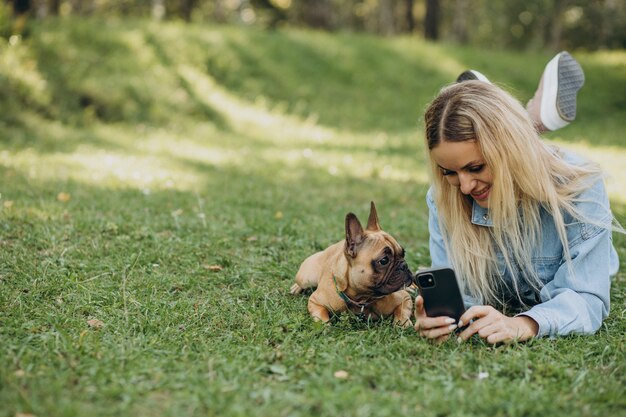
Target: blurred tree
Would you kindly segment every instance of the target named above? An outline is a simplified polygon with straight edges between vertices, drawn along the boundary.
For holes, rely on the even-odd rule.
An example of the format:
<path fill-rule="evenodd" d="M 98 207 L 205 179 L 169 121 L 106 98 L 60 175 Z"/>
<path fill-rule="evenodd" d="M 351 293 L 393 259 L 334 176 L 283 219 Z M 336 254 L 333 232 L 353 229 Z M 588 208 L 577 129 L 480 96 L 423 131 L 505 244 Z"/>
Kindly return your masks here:
<path fill-rule="evenodd" d="M 414 0 L 406 0 L 406 8 L 405 12 L 407 28 L 407 32 L 412 33 L 415 29 L 415 21 L 413 9 L 414 9 Z"/>
<path fill-rule="evenodd" d="M 14 16 L 18 16 L 23 15 L 29 13 L 32 9 L 32 4 L 31 0 L 13 0 L 9 2 L 12 3 L 12 7 Z"/>
<path fill-rule="evenodd" d="M 12 8 L 13 21 L 12 30 L 12 34 L 21 35 L 25 32 L 24 31 L 27 19 L 32 10 L 32 4 L 31 0 L 14 0 L 10 1 Z"/>
<path fill-rule="evenodd" d="M 439 0 L 426 0 L 426 12 L 424 24 L 424 35 L 426 39 L 435 40 L 439 39 L 440 10 Z"/>
<path fill-rule="evenodd" d="M 214 0 L 213 10 L 212 11 L 212 15 L 213 19 L 219 23 L 223 23 L 227 22 L 227 10 L 225 9 L 225 5 L 223 4 L 223 0 Z"/>
<path fill-rule="evenodd" d="M 190 22 L 191 20 L 193 10 L 196 4 L 197 0 L 182 0 L 181 3 L 181 9 L 180 7 L 181 16 L 185 21 Z"/>
<path fill-rule="evenodd" d="M 288 17 L 285 7 L 280 7 L 275 1 L 267 0 L 250 0 L 250 4 L 257 10 L 260 10 L 264 12 L 266 16 L 267 27 L 271 28 L 275 28 L 282 22 L 286 21 Z"/>
<path fill-rule="evenodd" d="M 626 48 L 626 0 L 534 0 L 514 1 L 470 0 L 221 0 L 0 0 L 5 7 L 5 27 L 11 27 L 12 33 L 22 33 L 27 16 L 44 18 L 48 15 L 70 14 L 75 15 L 153 17 L 157 19 L 176 18 L 201 21 L 235 22 L 273 28 L 285 23 L 327 30 L 347 30 L 364 31 L 384 35 L 420 31 L 426 39 L 435 40 L 444 39 L 464 43 L 494 47 L 525 49 Z"/>
<path fill-rule="evenodd" d="M 55 15 L 55 16 L 59 15 L 60 12 L 61 0 L 49 0 L 49 2 L 48 7 L 49 7 L 48 11 L 51 15 Z"/>
<path fill-rule="evenodd" d="M 333 23 L 332 19 L 333 11 L 332 5 L 330 0 L 325 0 L 305 1 L 307 0 L 298 2 L 297 13 L 299 20 L 309 27 L 325 29 L 333 29 Z"/>
<path fill-rule="evenodd" d="M 563 27 L 564 13 L 570 2 L 569 0 L 554 0 L 551 6 L 550 13 L 546 14 L 549 16 L 547 30 L 544 31 L 546 38 L 544 43 L 549 49 L 556 50 L 561 49 L 561 42 Z"/>
<path fill-rule="evenodd" d="M 165 11 L 166 13 L 165 2 L 162 0 L 152 0 L 152 17 L 156 19 L 157 20 L 163 20 L 164 17 L 165 19 Z"/>
<path fill-rule="evenodd" d="M 468 33 L 469 3 L 469 0 L 454 0 L 454 6 L 453 19 L 452 26 L 453 36 L 456 41 L 462 44 L 466 44 L 469 40 Z"/>
<path fill-rule="evenodd" d="M 573 4 L 565 13 L 563 36 L 563 41 L 566 47 L 583 47 L 591 49 L 606 48 L 626 48 L 626 2 L 619 0 L 575 0 Z"/>
<path fill-rule="evenodd" d="M 379 29 L 379 33 L 385 35 L 391 35 L 395 32 L 394 11 L 394 0 L 379 0 L 378 5 Z"/>

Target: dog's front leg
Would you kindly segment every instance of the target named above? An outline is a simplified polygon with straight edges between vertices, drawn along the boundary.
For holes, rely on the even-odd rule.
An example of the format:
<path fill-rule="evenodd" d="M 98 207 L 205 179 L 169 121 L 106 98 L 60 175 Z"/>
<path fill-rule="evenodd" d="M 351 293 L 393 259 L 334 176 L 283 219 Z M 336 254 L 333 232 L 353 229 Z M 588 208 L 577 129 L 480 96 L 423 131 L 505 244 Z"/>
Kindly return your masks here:
<path fill-rule="evenodd" d="M 313 292 L 308 301 L 308 310 L 315 321 L 321 321 L 325 323 L 330 322 L 330 312 L 338 313 L 346 309 L 345 303 L 337 296 L 335 295 L 328 296 L 327 292 L 323 288 L 319 288 Z"/>
<path fill-rule="evenodd" d="M 404 290 L 400 290 L 387 296 L 376 303 L 376 309 L 385 316 L 394 315 L 394 323 L 405 328 L 410 327 L 412 324 L 411 319 L 413 306 L 411 297 L 408 292 Z"/>
<path fill-rule="evenodd" d="M 329 322 L 330 318 L 329 312 L 327 308 L 323 305 L 318 302 L 314 292 L 311 296 L 308 301 L 308 310 L 315 321 L 321 321 L 325 323 Z"/>

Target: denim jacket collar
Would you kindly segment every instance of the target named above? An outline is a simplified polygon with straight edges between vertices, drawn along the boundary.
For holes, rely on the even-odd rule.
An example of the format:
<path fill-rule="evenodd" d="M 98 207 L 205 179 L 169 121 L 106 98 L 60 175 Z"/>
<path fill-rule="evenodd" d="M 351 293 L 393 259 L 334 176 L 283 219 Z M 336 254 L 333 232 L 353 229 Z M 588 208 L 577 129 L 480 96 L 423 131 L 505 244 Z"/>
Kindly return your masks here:
<path fill-rule="evenodd" d="M 477 204 L 476 201 L 473 201 L 472 214 L 472 220 L 471 218 L 472 223 L 477 225 L 482 226 L 492 227 L 493 225 L 492 219 L 490 217 L 488 208 L 484 208 Z"/>

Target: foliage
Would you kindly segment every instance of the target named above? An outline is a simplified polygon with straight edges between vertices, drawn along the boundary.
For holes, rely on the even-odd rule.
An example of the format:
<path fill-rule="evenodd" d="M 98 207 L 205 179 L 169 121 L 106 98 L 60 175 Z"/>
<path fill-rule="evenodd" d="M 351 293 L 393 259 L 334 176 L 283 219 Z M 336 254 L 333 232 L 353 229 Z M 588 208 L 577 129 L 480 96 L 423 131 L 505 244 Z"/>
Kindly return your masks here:
<path fill-rule="evenodd" d="M 11 11 L 9 5 L 3 2 L 0 2 L 0 39 L 3 38 L 8 39 L 10 36 L 12 31 L 11 22 Z"/>
<path fill-rule="evenodd" d="M 349 210 L 364 218 L 371 199 L 377 202 L 381 224 L 404 245 L 412 270 L 429 263 L 425 195 L 428 185 L 421 137 L 421 111 L 439 88 L 467 67 L 479 68 L 494 80 L 501 80 L 524 101 L 530 97 L 549 54 L 497 52 L 428 43 L 410 38 L 383 39 L 355 34 L 336 35 L 295 29 L 266 32 L 259 29 L 80 18 L 47 20 L 33 29 L 31 37 L 0 43 L 0 134 L 3 144 L 0 162 L 0 416 L 42 415 L 377 416 L 418 414 L 423 416 L 534 415 L 624 416 L 626 378 L 624 361 L 626 237 L 615 235 L 623 269 L 613 282 L 612 314 L 597 335 L 492 347 L 478 341 L 431 346 L 410 330 L 395 329 L 389 321 L 367 323 L 347 314 L 336 318 L 332 327 L 313 324 L 306 310 L 306 298 L 287 295 L 298 264 L 310 254 L 342 238 L 343 218 Z M 625 54 L 619 51 L 577 55 L 588 76 L 581 98 L 578 121 L 550 138 L 598 159 L 619 181 L 608 182 L 617 218 L 626 223 L 624 123 Z"/>
<path fill-rule="evenodd" d="M 77 0 L 27 0 L 18 2 L 31 6 L 30 15 L 42 20 L 49 16 L 92 16 L 124 18 L 147 18 L 192 21 L 208 24 L 227 23 L 268 28 L 291 27 L 310 27 L 331 31 L 347 31 L 366 32 L 384 36 L 418 32 L 423 34 L 426 39 L 453 41 L 474 46 L 539 50 L 584 49 L 626 48 L 626 3 L 618 0 L 530 0 L 520 2 L 481 0 L 276 0 L 216 0 L 210 1 L 188 0 L 100 0 L 94 3 Z M 12 30 L 19 32 L 17 24 Z"/>

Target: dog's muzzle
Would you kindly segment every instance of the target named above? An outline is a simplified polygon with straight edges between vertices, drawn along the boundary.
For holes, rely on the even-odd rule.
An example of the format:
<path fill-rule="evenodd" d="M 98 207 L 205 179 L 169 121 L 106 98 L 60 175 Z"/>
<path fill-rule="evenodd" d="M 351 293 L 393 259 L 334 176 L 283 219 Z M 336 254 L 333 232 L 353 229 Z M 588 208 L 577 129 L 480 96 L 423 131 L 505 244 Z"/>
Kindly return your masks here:
<path fill-rule="evenodd" d="M 389 271 L 387 275 L 374 290 L 380 294 L 389 294 L 411 285 L 414 277 L 403 258 L 391 269 Z"/>

